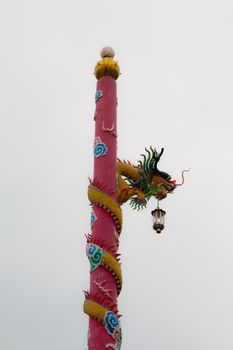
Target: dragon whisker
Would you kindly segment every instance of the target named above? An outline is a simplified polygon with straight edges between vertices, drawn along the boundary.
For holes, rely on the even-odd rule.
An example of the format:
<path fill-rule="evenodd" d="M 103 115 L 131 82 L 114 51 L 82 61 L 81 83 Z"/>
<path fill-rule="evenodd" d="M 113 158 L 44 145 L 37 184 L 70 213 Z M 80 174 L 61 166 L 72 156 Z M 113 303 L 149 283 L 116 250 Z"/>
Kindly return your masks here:
<path fill-rule="evenodd" d="M 182 186 L 184 183 L 184 174 L 185 172 L 189 172 L 191 169 L 192 168 L 183 170 L 181 175 L 182 177 L 182 182 L 178 184 L 174 185 L 177 187 L 178 186 Z"/>

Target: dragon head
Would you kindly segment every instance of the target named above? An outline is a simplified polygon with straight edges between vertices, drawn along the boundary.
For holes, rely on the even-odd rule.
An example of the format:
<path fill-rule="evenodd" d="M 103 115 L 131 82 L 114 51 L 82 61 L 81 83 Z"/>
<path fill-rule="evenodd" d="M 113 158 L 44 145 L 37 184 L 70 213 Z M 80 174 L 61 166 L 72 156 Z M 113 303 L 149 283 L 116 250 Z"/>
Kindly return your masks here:
<path fill-rule="evenodd" d="M 174 179 L 173 181 L 168 173 L 159 170 L 157 166 L 160 159 L 164 151 L 163 147 L 159 153 L 153 148 L 151 146 L 149 151 L 146 147 L 145 150 L 149 156 L 145 156 L 144 154 L 140 155 L 143 157 L 143 161 L 139 161 L 140 181 L 140 186 L 147 200 L 152 196 L 159 200 L 164 199 L 168 193 L 172 193 L 176 187 L 176 183 Z"/>
<path fill-rule="evenodd" d="M 157 166 L 160 159 L 164 151 L 164 148 L 161 149 L 160 153 L 157 152 L 155 148 L 150 147 L 150 149 L 144 148 L 148 155 L 141 154 L 143 161 L 139 161 L 139 166 L 138 168 L 140 176 L 140 180 L 136 185 L 144 195 L 145 201 L 140 201 L 138 197 L 136 198 L 131 198 L 131 205 L 136 208 L 140 209 L 146 206 L 147 201 L 152 197 L 155 197 L 158 201 L 166 198 L 168 193 L 173 193 L 177 186 L 181 186 L 184 182 L 184 172 L 189 170 L 184 170 L 182 173 L 182 181 L 180 184 L 176 184 L 176 180 L 172 180 L 171 176 L 167 173 L 159 170 Z"/>
<path fill-rule="evenodd" d="M 152 186 L 155 190 L 154 197 L 159 200 L 166 198 L 168 193 L 173 193 L 176 187 L 175 182 L 175 180 L 172 181 L 166 177 L 165 177 L 160 174 L 156 174 L 158 175 L 153 175 L 152 178 L 150 185 L 151 188 Z"/>
<path fill-rule="evenodd" d="M 161 200 L 167 197 L 167 193 L 172 193 L 176 188 L 177 186 L 181 186 L 184 182 L 184 178 L 183 173 L 189 170 L 184 170 L 182 173 L 182 182 L 178 185 L 175 180 L 172 180 L 171 176 L 167 173 L 159 170 L 157 166 L 160 159 L 164 151 L 163 147 L 160 152 L 157 152 L 155 148 L 150 147 L 150 149 L 145 148 L 147 155 L 141 154 L 144 160 L 140 160 L 137 167 L 135 167 L 129 164 L 130 166 L 137 169 L 137 176 L 129 176 L 125 170 L 120 173 L 125 176 L 125 180 L 130 188 L 125 187 L 120 194 L 122 194 L 125 190 L 128 196 L 121 196 L 125 199 L 120 198 L 119 202 L 123 203 L 129 199 L 130 201 L 130 205 L 135 209 L 143 209 L 146 205 L 148 201 L 151 197 L 155 197 L 157 200 Z"/>

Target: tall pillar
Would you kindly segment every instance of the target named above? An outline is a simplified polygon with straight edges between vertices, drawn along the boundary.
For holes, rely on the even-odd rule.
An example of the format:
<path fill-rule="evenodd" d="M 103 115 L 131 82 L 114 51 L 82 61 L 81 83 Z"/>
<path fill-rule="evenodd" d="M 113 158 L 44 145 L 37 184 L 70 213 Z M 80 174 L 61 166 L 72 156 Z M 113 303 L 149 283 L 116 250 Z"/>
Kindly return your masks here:
<path fill-rule="evenodd" d="M 113 60 L 114 52 L 112 48 L 104 48 L 101 52 L 102 59 L 97 64 L 95 68 L 95 75 L 98 80 L 95 98 L 96 106 L 94 118 L 95 122 L 95 135 L 93 152 L 94 154 L 94 175 L 90 183 L 88 190 L 88 195 L 92 206 L 91 219 L 91 233 L 87 239 L 87 255 L 89 259 L 91 267 L 90 278 L 90 290 L 86 293 L 86 299 L 84 303 L 84 310 L 89 316 L 88 350 L 120 349 L 121 337 L 121 333 L 117 308 L 117 296 L 119 293 L 121 282 L 121 273 L 118 261 L 117 247 L 118 249 L 119 220 L 106 208 L 117 203 L 117 108 L 117 95 L 116 80 L 119 75 L 119 67 L 116 61 Z"/>

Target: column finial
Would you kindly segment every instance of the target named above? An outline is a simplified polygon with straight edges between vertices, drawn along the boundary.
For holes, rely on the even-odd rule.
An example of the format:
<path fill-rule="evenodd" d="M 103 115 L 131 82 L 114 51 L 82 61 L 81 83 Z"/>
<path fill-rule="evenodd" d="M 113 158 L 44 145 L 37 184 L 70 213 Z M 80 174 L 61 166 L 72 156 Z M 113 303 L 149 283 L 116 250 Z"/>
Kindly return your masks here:
<path fill-rule="evenodd" d="M 100 55 L 103 58 L 96 64 L 94 73 L 96 77 L 98 80 L 104 76 L 110 76 L 114 78 L 115 80 L 119 77 L 120 73 L 120 68 L 117 61 L 116 61 L 112 58 L 116 55 L 115 54 L 114 50 L 110 47 L 105 47 L 101 50 Z"/>

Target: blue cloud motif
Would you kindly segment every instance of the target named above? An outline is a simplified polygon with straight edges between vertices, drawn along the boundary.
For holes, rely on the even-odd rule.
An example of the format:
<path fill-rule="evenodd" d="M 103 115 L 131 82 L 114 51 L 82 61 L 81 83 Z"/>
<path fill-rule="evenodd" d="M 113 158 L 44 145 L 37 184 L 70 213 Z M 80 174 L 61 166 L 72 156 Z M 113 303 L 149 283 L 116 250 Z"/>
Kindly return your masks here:
<path fill-rule="evenodd" d="M 107 153 L 108 149 L 106 145 L 100 140 L 102 142 L 98 142 L 95 144 L 94 151 L 94 156 L 97 158 L 101 156 L 103 156 Z"/>
<path fill-rule="evenodd" d="M 111 311 L 107 311 L 105 315 L 104 322 L 105 320 L 105 328 L 109 334 L 113 336 L 116 330 L 119 330 L 119 320 L 117 316 Z"/>
<path fill-rule="evenodd" d="M 89 244 L 88 246 L 88 250 L 87 254 L 89 257 L 93 256 L 96 250 L 97 250 L 97 246 L 92 244 Z"/>
<path fill-rule="evenodd" d="M 97 90 L 95 94 L 95 102 L 96 102 L 103 96 L 103 92 L 101 90 Z"/>
<path fill-rule="evenodd" d="M 86 248 L 86 252 L 91 266 L 90 272 L 94 271 L 97 268 L 101 265 L 104 254 L 104 252 L 102 248 L 98 247 L 98 246 L 91 243 L 88 243 Z"/>
<path fill-rule="evenodd" d="M 93 210 L 91 213 L 91 228 L 97 219 L 97 216 L 95 214 Z"/>

